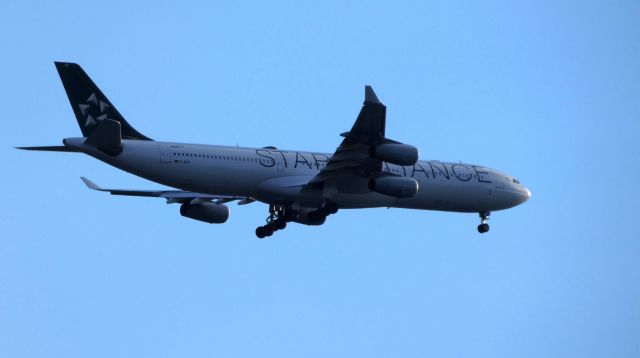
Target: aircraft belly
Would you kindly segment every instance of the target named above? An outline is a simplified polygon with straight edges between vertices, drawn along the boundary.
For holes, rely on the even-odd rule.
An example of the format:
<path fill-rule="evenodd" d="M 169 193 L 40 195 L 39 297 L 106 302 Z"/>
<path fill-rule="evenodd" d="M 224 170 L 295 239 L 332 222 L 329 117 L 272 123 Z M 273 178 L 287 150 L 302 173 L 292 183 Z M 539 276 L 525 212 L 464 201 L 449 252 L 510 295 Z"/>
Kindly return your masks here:
<path fill-rule="evenodd" d="M 415 197 L 406 199 L 399 199 L 395 206 L 402 208 L 431 210 L 460 212 L 478 212 L 484 210 L 490 210 L 492 205 L 491 198 L 491 188 L 482 184 L 462 183 L 453 183 L 433 181 L 431 182 L 421 182 L 418 194 Z"/>
<path fill-rule="evenodd" d="M 226 166 L 222 165 L 191 165 L 182 171 L 183 175 L 190 179 L 189 190 L 203 193 L 245 196 L 253 197 L 256 193 L 256 184 L 270 177 L 271 172 L 267 170 L 256 170 L 251 168 Z"/>
<path fill-rule="evenodd" d="M 361 208 L 386 207 L 391 207 L 396 206 L 397 198 L 374 192 L 368 192 L 370 193 L 358 194 L 336 194 L 331 196 L 330 200 L 336 203 L 341 208 L 350 209 Z"/>
<path fill-rule="evenodd" d="M 310 188 L 305 188 L 305 186 L 313 176 L 309 175 L 281 175 L 274 177 L 266 178 L 258 183 L 255 187 L 255 196 L 260 200 L 266 202 L 297 202 L 303 206 L 316 207 L 322 204 L 322 191 Z"/>

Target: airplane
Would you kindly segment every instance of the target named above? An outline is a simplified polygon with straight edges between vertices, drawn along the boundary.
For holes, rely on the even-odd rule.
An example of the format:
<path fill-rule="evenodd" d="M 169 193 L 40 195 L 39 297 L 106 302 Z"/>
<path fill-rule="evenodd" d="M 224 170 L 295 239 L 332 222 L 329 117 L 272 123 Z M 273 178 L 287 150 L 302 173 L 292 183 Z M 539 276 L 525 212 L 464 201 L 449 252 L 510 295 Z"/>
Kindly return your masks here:
<path fill-rule="evenodd" d="M 102 188 L 85 177 L 81 178 L 88 188 L 116 195 L 165 198 L 168 204 L 179 204 L 181 216 L 204 222 L 220 224 L 227 221 L 230 211 L 226 204 L 232 202 L 242 205 L 258 202 L 268 204 L 269 212 L 265 225 L 258 226 L 254 232 L 258 238 L 268 237 L 292 222 L 309 225 L 323 225 L 328 217 L 339 210 L 383 207 L 475 213 L 480 216 L 479 233 L 489 232 L 488 220 L 491 212 L 511 208 L 527 201 L 532 193 L 513 176 L 480 165 L 424 160 L 419 160 L 418 148 L 385 137 L 386 107 L 378 98 L 371 86 L 366 86 L 364 103 L 351 129 L 341 134 L 342 140 L 333 154 L 281 149 L 271 146 L 256 148 L 154 141 L 131 126 L 78 64 L 65 62 L 54 62 L 82 133 L 82 137 L 64 138 L 61 146 L 16 147 L 25 150 L 84 153 L 126 172 L 175 189 L 141 190 L 110 189 Z"/>

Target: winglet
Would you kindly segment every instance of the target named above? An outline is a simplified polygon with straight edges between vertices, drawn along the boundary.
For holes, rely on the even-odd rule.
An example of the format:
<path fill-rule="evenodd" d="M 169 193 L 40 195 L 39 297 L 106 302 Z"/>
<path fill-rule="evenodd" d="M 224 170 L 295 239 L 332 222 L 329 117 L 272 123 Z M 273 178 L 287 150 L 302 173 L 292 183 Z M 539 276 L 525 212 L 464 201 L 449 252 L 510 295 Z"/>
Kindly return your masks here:
<path fill-rule="evenodd" d="M 365 102 L 380 104 L 382 104 L 381 103 L 375 93 L 371 86 L 367 85 L 365 87 Z"/>
<path fill-rule="evenodd" d="M 102 190 L 102 188 L 97 185 L 87 178 L 85 177 L 81 177 L 81 179 L 88 188 L 95 190 Z"/>

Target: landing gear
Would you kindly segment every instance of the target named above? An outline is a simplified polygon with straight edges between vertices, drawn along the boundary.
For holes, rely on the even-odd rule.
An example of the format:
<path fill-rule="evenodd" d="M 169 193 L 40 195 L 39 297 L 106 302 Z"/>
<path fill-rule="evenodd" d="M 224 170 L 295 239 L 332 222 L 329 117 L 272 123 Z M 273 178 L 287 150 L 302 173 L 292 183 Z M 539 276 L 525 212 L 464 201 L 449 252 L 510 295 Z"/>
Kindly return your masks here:
<path fill-rule="evenodd" d="M 488 224 L 484 223 L 485 224 L 480 224 L 477 229 L 479 233 L 484 233 L 488 232 L 490 228 Z"/>
<path fill-rule="evenodd" d="M 269 216 L 266 220 L 267 224 L 266 225 L 257 227 L 255 231 L 256 236 L 261 239 L 266 237 L 270 237 L 275 231 L 280 230 L 286 228 L 287 222 L 291 219 L 285 207 L 280 205 L 270 205 L 269 212 Z"/>
<path fill-rule="evenodd" d="M 490 228 L 488 223 L 486 222 L 489 220 L 490 212 L 486 211 L 483 211 L 479 213 L 479 215 L 481 220 L 481 224 L 477 227 L 478 232 L 480 233 L 484 233 L 488 232 Z"/>
<path fill-rule="evenodd" d="M 308 213 L 308 218 L 310 222 L 315 223 L 321 224 L 325 221 L 327 216 L 335 214 L 338 212 L 338 205 L 330 201 L 326 201 L 322 207 L 316 210 L 312 211 Z"/>
<path fill-rule="evenodd" d="M 272 227 L 268 225 L 264 225 L 266 226 L 260 226 L 256 228 L 255 232 L 257 237 L 261 239 L 272 235 L 274 231 Z"/>
<path fill-rule="evenodd" d="M 326 202 L 322 210 L 328 215 L 336 214 L 338 212 L 338 208 L 337 204 L 334 203 L 329 201 L 330 202 Z"/>
<path fill-rule="evenodd" d="M 293 221 L 309 225 L 319 225 L 323 224 L 327 216 L 338 212 L 338 205 L 330 201 L 326 201 L 321 208 L 311 211 L 304 215 L 297 211 L 293 211 L 291 207 L 286 205 L 269 205 L 269 215 L 266 220 L 266 225 L 257 227 L 255 231 L 256 236 L 261 239 L 272 235 L 276 231 L 286 229 L 287 223 Z"/>
<path fill-rule="evenodd" d="M 322 209 L 317 209 L 319 210 L 315 210 L 308 213 L 308 218 L 310 222 L 315 223 L 321 222 L 325 220 L 327 215 Z"/>

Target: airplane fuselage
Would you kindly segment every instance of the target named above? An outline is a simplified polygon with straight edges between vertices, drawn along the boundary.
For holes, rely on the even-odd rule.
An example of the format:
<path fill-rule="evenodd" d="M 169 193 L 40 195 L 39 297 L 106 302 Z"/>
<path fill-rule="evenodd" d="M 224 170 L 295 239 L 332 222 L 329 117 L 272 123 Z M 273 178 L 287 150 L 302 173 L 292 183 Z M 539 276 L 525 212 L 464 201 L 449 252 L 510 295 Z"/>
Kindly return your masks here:
<path fill-rule="evenodd" d="M 347 188 L 342 188 L 341 180 L 329 181 L 317 190 L 299 190 L 302 186 L 319 173 L 332 155 L 328 153 L 282 150 L 273 147 L 255 148 L 132 140 L 123 139 L 122 152 L 116 156 L 110 156 L 85 143 L 85 138 L 66 138 L 65 144 L 122 170 L 161 184 L 184 190 L 208 194 L 221 194 L 242 197 L 250 197 L 271 204 L 278 203 L 294 203 L 302 207 L 315 208 L 325 200 L 330 200 L 342 208 L 390 207 L 459 212 L 471 212 L 494 211 L 510 208 L 528 200 L 530 192 L 513 177 L 480 165 L 422 160 L 411 166 L 402 166 L 383 162 L 383 172 L 398 176 L 415 178 L 419 184 L 418 194 L 410 198 L 398 198 L 371 191 L 367 186 L 368 178 L 363 178 L 361 182 L 350 180 Z"/>

